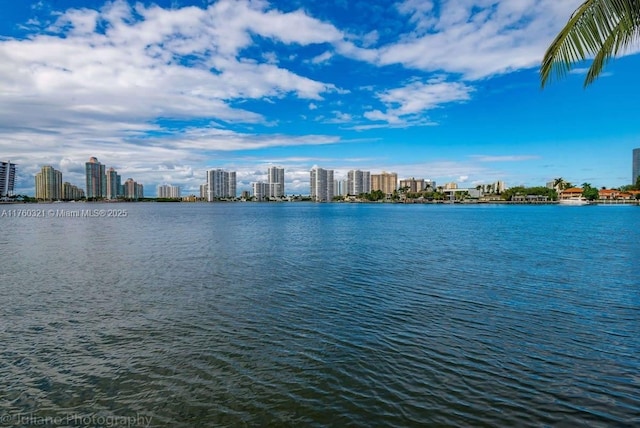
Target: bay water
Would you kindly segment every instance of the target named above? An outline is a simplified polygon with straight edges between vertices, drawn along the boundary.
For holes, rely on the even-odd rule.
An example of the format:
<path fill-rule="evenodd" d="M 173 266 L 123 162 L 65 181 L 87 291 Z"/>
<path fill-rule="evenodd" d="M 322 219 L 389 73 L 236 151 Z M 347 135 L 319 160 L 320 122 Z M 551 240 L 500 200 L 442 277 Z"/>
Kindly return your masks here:
<path fill-rule="evenodd" d="M 0 217 L 0 426 L 527 426 L 640 426 L 640 208 L 631 206 L 558 207 L 552 206 L 259 203 L 49 204 L 54 210 L 125 210 L 122 217 Z"/>

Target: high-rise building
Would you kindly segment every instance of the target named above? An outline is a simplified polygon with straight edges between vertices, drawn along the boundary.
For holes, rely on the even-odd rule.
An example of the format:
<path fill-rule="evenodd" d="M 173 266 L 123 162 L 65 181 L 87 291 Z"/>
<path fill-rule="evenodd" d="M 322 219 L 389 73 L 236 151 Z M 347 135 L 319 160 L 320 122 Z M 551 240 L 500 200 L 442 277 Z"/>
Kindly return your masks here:
<path fill-rule="evenodd" d="M 425 188 L 425 179 L 416 179 L 412 177 L 408 179 L 400 180 L 399 189 L 407 188 L 407 192 L 414 192 L 412 193 L 422 192 Z"/>
<path fill-rule="evenodd" d="M 131 200 L 136 200 L 144 198 L 143 189 L 143 185 L 138 183 L 131 178 L 128 178 L 123 185 L 124 189 L 124 198 Z"/>
<path fill-rule="evenodd" d="M 67 201 L 74 200 L 79 200 L 85 197 L 84 190 L 68 182 L 64 182 L 62 186 L 62 199 Z"/>
<path fill-rule="evenodd" d="M 396 173 L 388 173 L 383 171 L 381 174 L 375 174 L 371 175 L 371 191 L 381 190 L 384 194 L 389 195 L 393 194 L 393 192 L 397 190 L 398 186 L 398 179 Z"/>
<path fill-rule="evenodd" d="M 13 195 L 15 183 L 16 168 L 16 164 L 11 163 L 10 161 L 5 162 L 0 160 L 0 198 L 8 197 Z"/>
<path fill-rule="evenodd" d="M 310 196 L 313 201 L 322 202 L 331 202 L 334 196 L 334 170 L 326 170 L 315 166 L 310 171 Z"/>
<path fill-rule="evenodd" d="M 181 197 L 181 192 L 179 186 L 165 185 L 158 185 L 157 188 L 157 198 L 168 198 L 177 199 Z"/>
<path fill-rule="evenodd" d="M 85 163 L 86 181 L 86 195 L 87 199 L 98 199 L 106 197 L 106 179 L 105 166 L 98 161 L 96 157 L 91 157 L 88 162 Z"/>
<path fill-rule="evenodd" d="M 236 199 L 237 191 L 236 172 L 235 171 L 230 171 L 229 174 L 229 185 L 228 189 L 229 197 Z"/>
<path fill-rule="evenodd" d="M 206 183 L 200 185 L 200 198 L 203 199 L 208 199 L 207 192 L 208 187 Z"/>
<path fill-rule="evenodd" d="M 633 149 L 632 156 L 632 182 L 631 184 L 635 185 L 637 181 L 640 176 L 640 148 L 635 148 L 637 149 Z"/>
<path fill-rule="evenodd" d="M 269 183 L 259 182 L 252 183 L 253 195 L 256 201 L 263 201 L 269 199 L 269 190 L 270 188 Z"/>
<path fill-rule="evenodd" d="M 352 195 L 357 196 L 363 193 L 370 193 L 371 189 L 371 175 L 369 171 L 352 170 L 347 173 L 347 187 L 345 191 L 347 195 Z"/>
<path fill-rule="evenodd" d="M 35 175 L 35 188 L 36 190 L 35 195 L 37 199 L 50 201 L 61 200 L 63 197 L 62 184 L 63 186 L 62 177 L 62 173 L 49 165 L 47 165 L 42 167 L 40 172 Z"/>
<path fill-rule="evenodd" d="M 236 172 L 228 172 L 221 169 L 207 170 L 207 199 L 210 203 L 218 198 L 236 198 Z"/>
<path fill-rule="evenodd" d="M 273 166 L 275 167 L 269 167 L 267 172 L 268 176 L 269 193 L 269 197 L 278 198 L 282 198 L 285 194 L 285 183 L 284 168 Z"/>
<path fill-rule="evenodd" d="M 334 196 L 343 196 L 347 194 L 346 190 L 347 188 L 347 180 L 345 179 L 343 180 L 334 180 Z"/>
<path fill-rule="evenodd" d="M 120 196 L 123 196 L 122 192 L 121 177 L 113 167 L 110 167 L 106 172 L 106 178 L 105 176 L 106 184 L 106 190 L 105 195 L 106 199 L 116 199 Z"/>

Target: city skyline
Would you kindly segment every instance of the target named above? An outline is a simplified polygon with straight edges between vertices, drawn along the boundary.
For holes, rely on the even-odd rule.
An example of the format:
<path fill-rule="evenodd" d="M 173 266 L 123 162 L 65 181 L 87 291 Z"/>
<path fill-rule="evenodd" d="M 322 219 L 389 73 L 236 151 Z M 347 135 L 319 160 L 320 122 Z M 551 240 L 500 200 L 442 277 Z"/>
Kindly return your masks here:
<path fill-rule="evenodd" d="M 351 170 L 396 171 L 400 178 L 420 177 L 442 183 L 455 181 L 466 187 L 503 180 L 511 185 L 538 185 L 560 176 L 574 183 L 589 182 L 597 186 L 616 187 L 629 184 L 629 154 L 640 142 L 634 102 L 640 91 L 633 83 L 640 59 L 635 53 L 611 61 L 602 77 L 586 91 L 582 87 L 586 64 L 579 64 L 564 80 L 554 81 L 542 92 L 537 72 L 544 50 L 582 0 L 513 2 L 495 0 L 488 8 L 477 2 L 374 1 L 366 3 L 269 2 L 180 0 L 133 3 L 71 0 L 62 6 L 56 2 L 13 2 L 5 6 L 0 24 L 0 77 L 9 89 L 0 93 L 0 154 L 18 165 L 15 193 L 33 194 L 33 178 L 43 164 L 55 167 L 72 183 L 84 185 L 84 162 L 91 156 L 107 160 L 124 176 L 134 176 L 152 189 L 167 182 L 179 186 L 185 194 L 198 194 L 207 170 L 218 168 L 237 171 L 238 191 L 249 190 L 253 182 L 268 181 L 267 169 L 277 164 L 287 170 L 285 186 L 288 194 L 307 193 L 310 167 L 324 164 L 342 178 Z"/>

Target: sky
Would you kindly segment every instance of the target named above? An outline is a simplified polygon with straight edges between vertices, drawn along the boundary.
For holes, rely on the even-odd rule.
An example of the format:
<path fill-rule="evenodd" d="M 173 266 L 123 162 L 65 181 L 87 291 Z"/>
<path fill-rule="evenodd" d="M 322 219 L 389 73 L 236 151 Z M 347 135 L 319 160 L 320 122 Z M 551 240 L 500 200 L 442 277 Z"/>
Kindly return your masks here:
<path fill-rule="evenodd" d="M 350 169 L 396 172 L 400 178 L 423 178 L 466 187 L 503 180 L 507 186 L 539 186 L 559 176 L 575 184 L 615 187 L 631 183 L 631 150 L 640 146 L 640 87 L 637 83 L 640 55 L 628 53 L 611 61 L 595 84 L 582 88 L 588 62 L 576 65 L 570 74 L 541 89 L 538 69 L 545 50 L 582 0 L 374 0 L 294 1 L 170 0 L 152 1 L 42 0 L 35 2 L 0 0 L 0 159 L 18 164 L 15 193 L 34 195 L 34 175 L 46 164 L 62 171 L 64 180 L 85 188 L 84 164 L 91 157 L 144 185 L 146 196 L 154 196 L 158 184 L 180 185 L 183 194 L 198 194 L 207 169 L 220 168 L 237 172 L 238 190 L 249 190 L 252 182 L 265 180 L 268 166 L 285 167 L 287 194 L 309 194 L 309 170 L 314 166 L 335 170 L 335 178 L 343 178 Z"/>

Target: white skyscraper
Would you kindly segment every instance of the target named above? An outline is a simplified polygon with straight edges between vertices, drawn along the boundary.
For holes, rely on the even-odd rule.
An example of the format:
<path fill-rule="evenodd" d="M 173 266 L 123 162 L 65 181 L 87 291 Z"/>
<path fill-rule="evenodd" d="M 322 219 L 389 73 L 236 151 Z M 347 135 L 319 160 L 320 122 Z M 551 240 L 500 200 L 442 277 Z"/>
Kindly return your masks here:
<path fill-rule="evenodd" d="M 371 189 L 371 176 L 369 171 L 352 170 L 347 173 L 347 185 L 346 194 L 355 196 L 359 195 L 363 193 L 370 193 Z"/>
<path fill-rule="evenodd" d="M 269 189 L 270 187 L 268 183 L 260 182 L 253 182 L 252 185 L 253 191 L 253 195 L 256 201 L 262 201 L 269 198 Z"/>
<path fill-rule="evenodd" d="M 330 202 L 334 196 L 334 170 L 327 170 L 314 166 L 310 172 L 310 193 L 312 201 L 323 202 Z"/>
<path fill-rule="evenodd" d="M 284 168 L 278 167 L 268 167 L 268 173 L 269 197 L 280 198 L 285 195 L 285 185 Z"/>
<path fill-rule="evenodd" d="M 221 169 L 216 169 L 207 171 L 207 200 L 211 202 L 218 198 L 236 198 L 236 172 L 228 172 Z"/>
<path fill-rule="evenodd" d="M 347 194 L 346 190 L 347 186 L 347 180 L 334 180 L 334 196 L 343 196 Z"/>
<path fill-rule="evenodd" d="M 157 198 L 167 198 L 176 199 L 180 198 L 181 194 L 180 188 L 179 186 L 165 185 L 161 185 L 157 187 Z"/>

